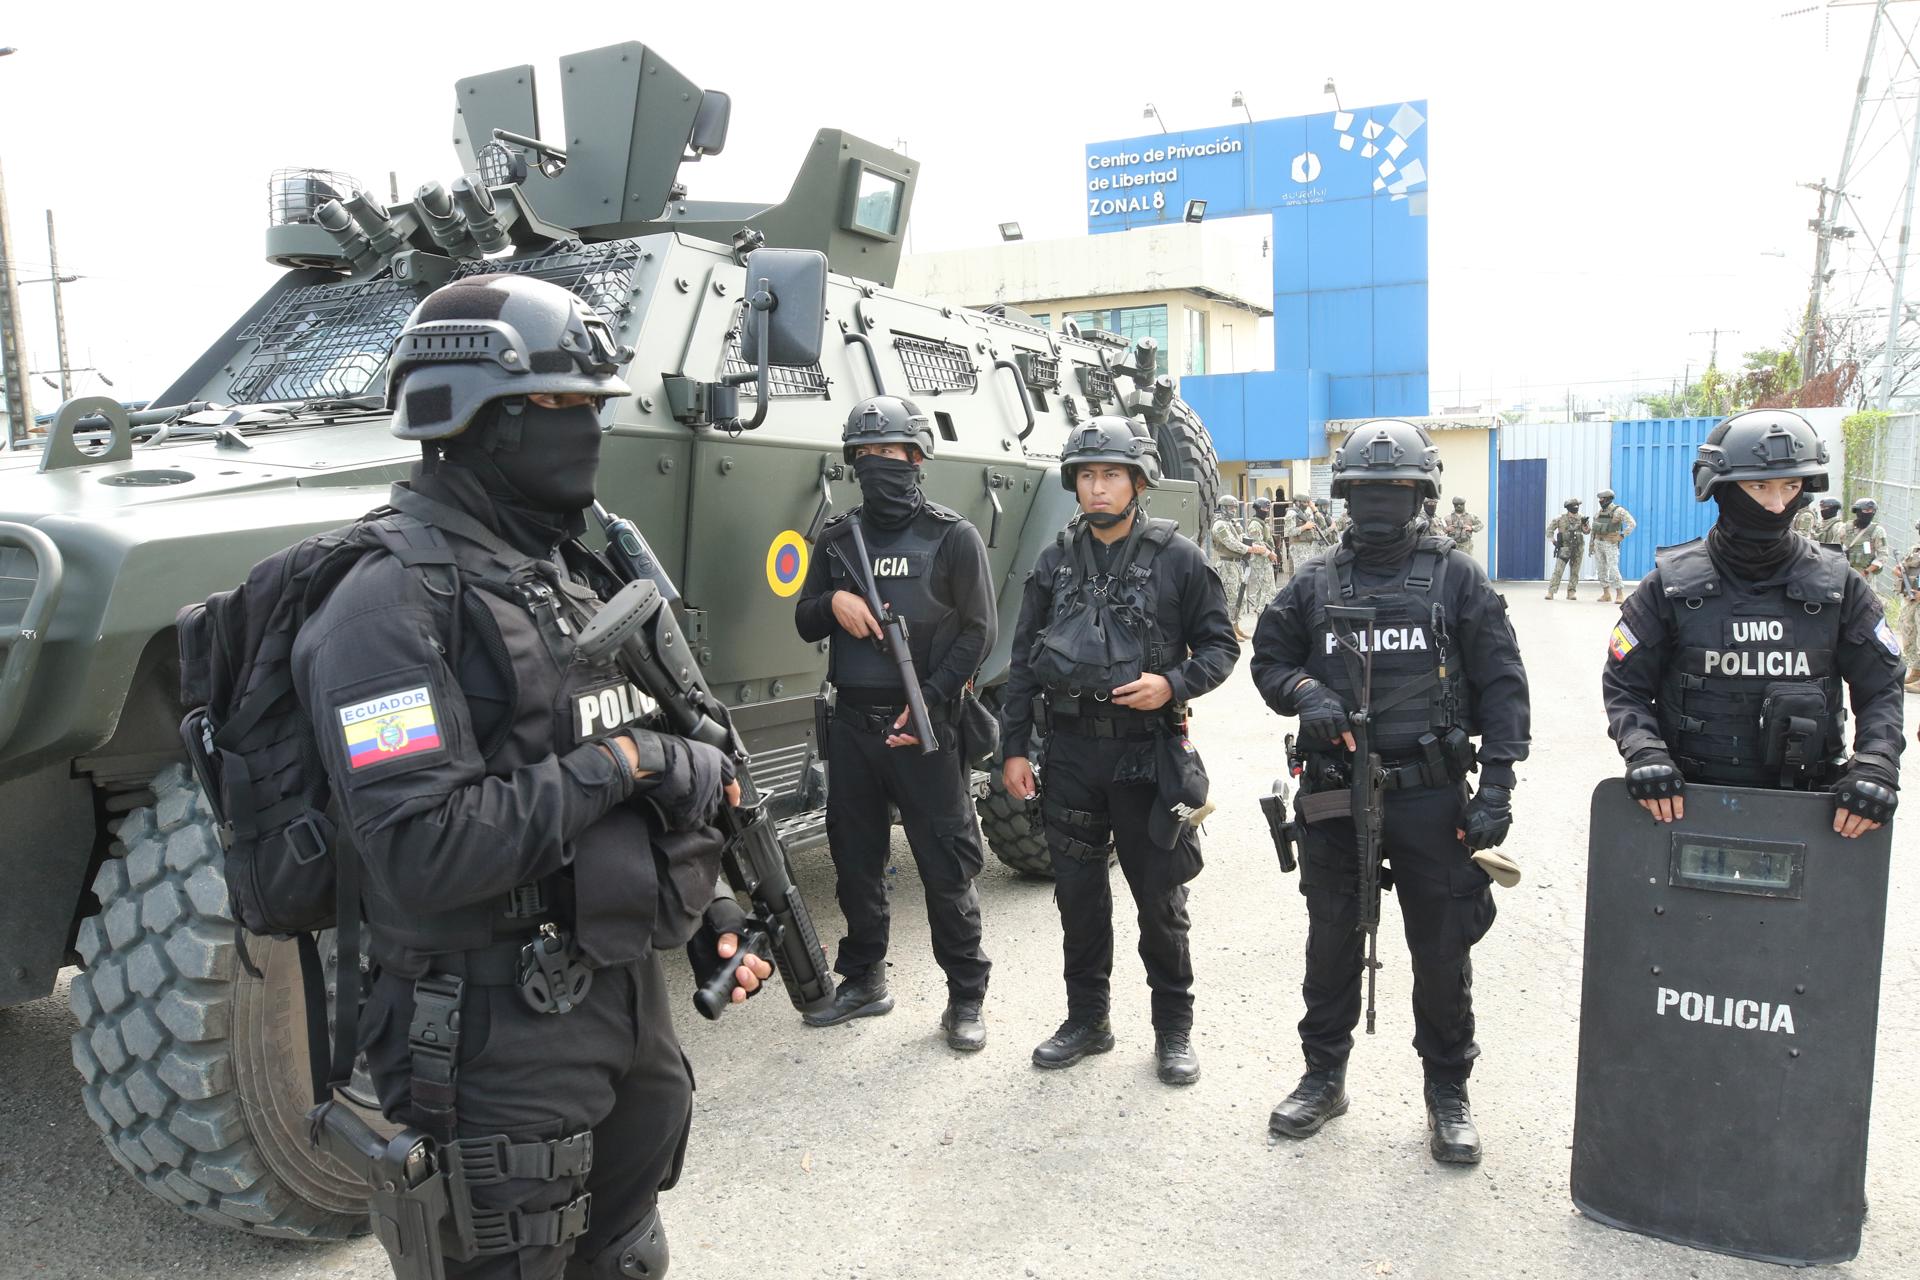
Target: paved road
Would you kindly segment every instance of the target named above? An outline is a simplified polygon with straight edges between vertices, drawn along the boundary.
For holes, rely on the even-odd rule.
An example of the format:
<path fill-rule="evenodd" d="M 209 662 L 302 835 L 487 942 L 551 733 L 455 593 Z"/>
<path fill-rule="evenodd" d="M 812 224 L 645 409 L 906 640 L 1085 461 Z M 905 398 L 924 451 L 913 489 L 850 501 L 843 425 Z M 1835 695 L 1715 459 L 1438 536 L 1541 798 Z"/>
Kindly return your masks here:
<path fill-rule="evenodd" d="M 1546 603 L 1530 583 L 1509 591 L 1535 684 L 1536 751 L 1522 767 L 1518 822 L 1508 846 L 1527 870 L 1521 887 L 1499 893 L 1500 920 L 1475 954 L 1482 1057 L 1472 1087 L 1488 1157 L 1476 1170 L 1441 1169 L 1426 1156 L 1404 944 L 1387 908 L 1379 1034 L 1358 1047 L 1350 1078 L 1354 1109 L 1309 1143 L 1269 1142 L 1265 1116 L 1301 1069 L 1293 1035 L 1306 916 L 1294 884 L 1279 874 L 1253 798 L 1274 775 L 1281 724 L 1259 704 L 1244 670 L 1202 704 L 1195 732 L 1225 806 L 1207 825 L 1207 867 L 1192 892 L 1201 1083 L 1175 1092 L 1153 1078 L 1146 992 L 1121 909 L 1116 982 L 1116 1052 L 1058 1074 L 1035 1072 L 1027 1054 L 1063 1016 L 1057 919 L 1047 886 L 990 866 L 981 884 L 994 975 L 987 1050 L 965 1060 L 946 1051 L 937 1034 L 944 985 L 929 958 L 919 890 L 903 843 L 896 891 L 895 1014 L 828 1031 L 807 1031 L 777 995 L 707 1026 L 677 999 L 701 1091 L 687 1177 L 665 1200 L 677 1277 L 806 1277 L 1570 1276 L 1707 1278 L 1779 1275 L 1776 1269 L 1606 1230 L 1575 1213 L 1567 1197 L 1589 792 L 1617 766 L 1600 717 L 1596 677 L 1613 611 L 1589 601 Z M 312 1248 L 262 1242 L 198 1227 L 134 1188 L 104 1154 L 78 1102 L 63 992 L 0 1017 L 0 1276 L 381 1277 L 386 1269 L 371 1242 Z M 1920 969 L 1909 902 L 1920 889 L 1920 827 L 1909 817 L 1897 847 L 1884 983 L 1866 1239 L 1852 1276 L 1920 1275 L 1920 1134 Z M 828 863 L 818 852 L 802 858 L 801 880 L 828 936 L 839 934 Z"/>

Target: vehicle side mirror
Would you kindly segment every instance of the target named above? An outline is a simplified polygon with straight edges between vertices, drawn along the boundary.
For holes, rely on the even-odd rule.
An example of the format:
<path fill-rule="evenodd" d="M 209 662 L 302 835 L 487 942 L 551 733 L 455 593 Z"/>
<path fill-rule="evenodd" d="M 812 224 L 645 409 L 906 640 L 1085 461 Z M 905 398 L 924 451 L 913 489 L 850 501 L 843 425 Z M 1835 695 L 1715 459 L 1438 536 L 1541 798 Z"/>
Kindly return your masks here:
<path fill-rule="evenodd" d="M 730 118 L 730 96 L 724 92 L 709 90 L 702 93 L 690 134 L 689 151 L 694 158 L 720 154 L 725 144 Z"/>
<path fill-rule="evenodd" d="M 823 336 L 828 262 L 825 254 L 814 250 L 763 248 L 749 253 L 746 264 L 746 290 L 749 301 L 742 336 L 742 354 L 750 361 L 758 361 L 764 348 L 766 364 L 789 367 L 812 365 L 819 360 Z"/>

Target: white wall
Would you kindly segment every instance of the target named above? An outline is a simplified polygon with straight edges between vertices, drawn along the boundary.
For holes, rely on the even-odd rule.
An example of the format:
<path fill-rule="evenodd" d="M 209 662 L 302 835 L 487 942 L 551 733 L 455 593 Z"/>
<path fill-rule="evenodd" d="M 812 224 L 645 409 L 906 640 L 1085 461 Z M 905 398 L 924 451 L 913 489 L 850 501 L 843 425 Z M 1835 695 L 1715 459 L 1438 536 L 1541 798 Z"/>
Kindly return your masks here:
<path fill-rule="evenodd" d="M 1563 501 L 1576 496 L 1582 503 L 1580 514 L 1591 517 L 1597 509 L 1596 492 L 1610 486 L 1612 422 L 1578 422 L 1574 423 L 1519 424 L 1503 427 L 1500 433 L 1500 456 L 1504 459 L 1546 458 L 1547 462 L 1547 520 L 1564 513 Z"/>

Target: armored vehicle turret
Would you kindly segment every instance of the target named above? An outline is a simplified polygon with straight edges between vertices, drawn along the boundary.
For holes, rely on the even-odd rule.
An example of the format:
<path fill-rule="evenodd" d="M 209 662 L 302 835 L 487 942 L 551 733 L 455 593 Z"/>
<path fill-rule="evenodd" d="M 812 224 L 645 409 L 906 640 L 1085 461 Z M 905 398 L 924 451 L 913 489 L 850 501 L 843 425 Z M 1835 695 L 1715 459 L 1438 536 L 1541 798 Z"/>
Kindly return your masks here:
<path fill-rule="evenodd" d="M 239 952 L 213 822 L 180 756 L 175 612 L 237 582 L 262 555 L 377 508 L 419 450 L 389 433 L 383 370 L 404 320 L 426 291 L 467 273 L 521 271 L 572 289 L 636 353 L 620 373 L 637 394 L 611 402 L 599 489 L 607 506 L 638 523 L 680 591 L 683 625 L 714 688 L 731 703 L 790 842 L 821 837 L 826 776 L 812 734 L 811 699 L 823 679 L 825 652 L 796 638 L 791 617 L 815 530 L 859 495 L 839 444 L 847 408 L 870 393 L 909 395 L 930 412 L 940 437 L 926 489 L 984 531 L 1001 593 L 1001 643 L 980 675 L 988 695 L 1005 676 L 1022 572 L 1073 512 L 1056 460 L 1070 427 L 1095 414 L 1128 413 L 1158 439 L 1164 477 L 1151 508 L 1196 530 L 1218 486 L 1210 441 L 1156 368 L 1152 345 L 1039 327 L 1015 312 L 957 310 L 892 289 L 920 170 L 914 159 L 834 129 L 815 134 L 784 201 L 768 204 L 699 202 L 681 181 L 691 164 L 723 151 L 731 111 L 725 94 L 702 90 L 645 45 L 627 42 L 562 58 L 564 122 L 540 119 L 531 65 L 470 77 L 455 85 L 456 177 L 386 202 L 340 174 L 294 169 L 274 175 L 266 254 L 284 273 L 145 410 L 94 397 L 63 404 L 46 435 L 0 456 L 0 848 L 0 1006 L 46 996 L 70 963 L 75 1057 L 88 1109 L 114 1157 L 151 1191 L 206 1221 L 280 1237 L 340 1236 L 366 1221 L 364 1188 L 308 1145 L 304 1006 L 293 944 L 259 941 Z M 818 360 L 761 368 L 743 335 L 749 257 L 760 248 L 817 250 L 829 259 Z M 1036 822 L 997 790 L 996 769 L 980 779 L 985 829 L 1002 859 L 1036 873 L 1047 865 Z"/>

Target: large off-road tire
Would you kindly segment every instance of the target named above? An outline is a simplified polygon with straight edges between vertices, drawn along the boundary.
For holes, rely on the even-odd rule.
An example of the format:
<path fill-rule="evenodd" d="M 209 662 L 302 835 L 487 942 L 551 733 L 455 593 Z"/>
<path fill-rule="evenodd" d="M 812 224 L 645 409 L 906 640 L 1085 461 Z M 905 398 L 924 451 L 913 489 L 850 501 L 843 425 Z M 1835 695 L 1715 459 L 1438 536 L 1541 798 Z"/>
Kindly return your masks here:
<path fill-rule="evenodd" d="M 152 1193 L 206 1222 L 280 1238 L 334 1239 L 367 1229 L 366 1188 L 343 1167 L 311 1150 L 304 1118 L 311 1105 L 305 1013 L 295 945 L 250 937 L 247 952 L 262 976 L 255 977 L 240 963 L 213 818 L 185 766 L 173 766 L 154 779 L 154 806 L 132 810 L 118 825 L 112 853 L 93 882 L 102 910 L 82 924 L 77 944 L 85 969 L 71 981 L 70 1004 L 80 1027 L 71 1044 L 86 1107 L 112 1155 Z"/>
<path fill-rule="evenodd" d="M 1013 870 L 1029 876 L 1051 878 L 1053 874 L 1038 806 L 1016 799 L 1005 787 L 998 757 L 990 761 L 987 771 L 989 792 L 975 801 L 984 837 L 995 856 Z"/>
<path fill-rule="evenodd" d="M 1160 455 L 1163 474 L 1170 479 L 1192 481 L 1199 487 L 1200 515 L 1203 526 L 1210 520 L 1220 489 L 1218 461 L 1214 445 L 1204 426 L 1186 403 L 1176 398 L 1171 404 L 1166 422 L 1153 428 Z"/>

